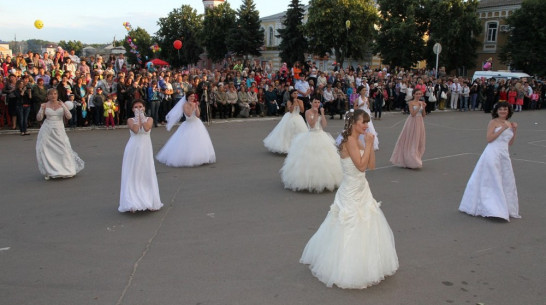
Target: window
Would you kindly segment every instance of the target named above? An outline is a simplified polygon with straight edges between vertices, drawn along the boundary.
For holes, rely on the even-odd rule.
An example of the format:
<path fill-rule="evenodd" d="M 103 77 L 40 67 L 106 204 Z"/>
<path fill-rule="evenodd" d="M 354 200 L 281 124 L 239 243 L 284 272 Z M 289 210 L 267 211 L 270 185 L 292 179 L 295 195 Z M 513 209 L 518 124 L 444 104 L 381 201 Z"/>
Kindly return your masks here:
<path fill-rule="evenodd" d="M 498 22 L 490 22 L 486 24 L 486 42 L 496 42 L 497 40 Z"/>
<path fill-rule="evenodd" d="M 273 43 L 274 38 L 273 33 L 273 28 L 271 27 L 269 27 L 269 45 L 272 46 L 273 46 L 274 42 Z"/>

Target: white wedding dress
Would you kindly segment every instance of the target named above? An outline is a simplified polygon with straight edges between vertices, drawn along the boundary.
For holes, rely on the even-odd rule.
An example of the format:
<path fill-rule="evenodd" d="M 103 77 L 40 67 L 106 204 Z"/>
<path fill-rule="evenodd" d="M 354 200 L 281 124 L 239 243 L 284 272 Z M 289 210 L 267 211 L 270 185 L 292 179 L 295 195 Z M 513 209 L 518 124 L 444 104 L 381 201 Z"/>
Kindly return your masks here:
<path fill-rule="evenodd" d="M 299 106 L 294 106 L 292 112 L 288 112 L 284 114 L 281 120 L 263 141 L 265 147 L 271 152 L 284 154 L 288 153 L 290 146 L 295 135 L 307 131 L 308 129 L 305 122 L 300 114 Z"/>
<path fill-rule="evenodd" d="M 474 216 L 493 217 L 502 218 L 508 221 L 512 218 L 522 218 L 519 214 L 519 208 L 518 197 L 514 174 L 508 148 L 509 143 L 513 136 L 513 130 L 510 128 L 504 130 L 496 139 L 487 145 L 478 161 L 474 170 L 469 180 L 458 210 Z M 500 127 L 497 127 L 494 132 L 497 132 Z"/>
<path fill-rule="evenodd" d="M 36 151 L 38 167 L 40 172 L 46 179 L 53 178 L 68 178 L 74 176 L 84 168 L 84 161 L 72 150 L 69 139 L 66 133 L 63 120 L 64 116 L 64 109 L 61 107 L 55 110 L 46 106 L 45 111 L 46 118 L 39 131 L 36 144 Z"/>
<path fill-rule="evenodd" d="M 208 132 L 201 120 L 193 112 L 191 116 L 187 117 L 185 121 L 179 126 L 177 131 L 173 134 L 156 156 L 157 161 L 173 167 L 189 167 L 198 166 L 204 164 L 216 162 L 215 152 Z M 183 107 L 181 105 L 174 107 Z"/>
<path fill-rule="evenodd" d="M 313 128 L 309 127 L 309 131 L 297 134 L 294 138 L 280 172 L 282 181 L 285 187 L 295 191 L 306 190 L 312 192 L 321 192 L 325 190 L 332 191 L 340 185 L 343 175 L 339 155 L 333 138 L 330 134 L 323 131 L 320 122 L 320 116 Z"/>
<path fill-rule="evenodd" d="M 304 249 L 300 262 L 304 264 L 309 264 L 313 275 L 329 287 L 335 285 L 341 288 L 361 289 L 378 283 L 386 277 L 395 273 L 399 266 L 393 234 L 380 208 L 380 204 L 372 196 L 365 174 L 357 169 L 351 159 L 348 157 L 341 160 L 344 176 L 328 214 L 316 233 L 311 238 Z"/>
<path fill-rule="evenodd" d="M 160 199 L 159 189 L 154 162 L 152 144 L 150 136 L 150 131 L 145 131 L 142 127 L 136 134 L 130 129 L 130 138 L 126 145 L 123 157 L 122 166 L 119 210 L 119 212 L 152 210 L 151 211 L 159 210 L 163 205 Z"/>

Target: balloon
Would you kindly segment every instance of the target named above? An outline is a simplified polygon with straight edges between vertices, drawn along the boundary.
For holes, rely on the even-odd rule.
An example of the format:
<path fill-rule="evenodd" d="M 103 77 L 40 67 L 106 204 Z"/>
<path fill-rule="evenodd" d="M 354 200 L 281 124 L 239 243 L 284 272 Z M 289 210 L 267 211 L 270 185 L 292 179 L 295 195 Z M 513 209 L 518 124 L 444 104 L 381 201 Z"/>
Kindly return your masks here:
<path fill-rule="evenodd" d="M 44 24 L 43 24 L 42 20 L 38 20 L 40 19 L 36 20 L 35 20 L 34 24 L 35 28 L 40 29 L 42 29 Z"/>
<path fill-rule="evenodd" d="M 68 110 L 72 110 L 74 107 L 74 103 L 71 101 L 67 101 L 63 104 L 65 104 L 68 109 Z"/>
<path fill-rule="evenodd" d="M 175 40 L 173 43 L 174 48 L 178 50 L 182 48 L 182 42 L 179 40 Z"/>

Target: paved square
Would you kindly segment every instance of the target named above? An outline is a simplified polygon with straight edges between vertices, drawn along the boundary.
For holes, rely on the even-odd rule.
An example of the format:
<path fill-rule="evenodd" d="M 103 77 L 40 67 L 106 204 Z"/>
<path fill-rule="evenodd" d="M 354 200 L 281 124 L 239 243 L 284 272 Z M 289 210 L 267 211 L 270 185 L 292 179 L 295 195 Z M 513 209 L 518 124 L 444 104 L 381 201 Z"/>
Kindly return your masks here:
<path fill-rule="evenodd" d="M 387 113 L 374 125 L 379 134 L 380 149 L 377 153 L 377 170 L 366 173 L 374 196 L 382 205 L 382 209 L 394 233 L 400 264 L 398 272 L 378 285 L 362 290 L 346 290 L 326 287 L 312 276 L 308 268 L 298 262 L 304 246 L 323 220 L 335 193 L 297 193 L 283 189 L 278 172 L 284 157 L 267 152 L 261 141 L 279 120 L 273 119 L 250 119 L 245 121 L 215 122 L 209 129 L 216 152 L 218 163 L 194 168 L 172 168 L 156 163 L 163 208 L 158 213 L 117 213 L 123 150 L 129 136 L 128 129 L 72 131 L 68 132 L 73 148 L 86 163 L 85 169 L 73 179 L 45 181 L 38 171 L 35 156 L 36 132 L 26 137 L 10 134 L 0 134 L 1 149 L 2 189 L 0 225 L 0 304 L 80 305 L 91 304 L 269 305 L 364 304 L 484 304 L 489 305 L 544 304 L 546 280 L 546 191 L 546 111 L 515 113 L 513 118 L 519 125 L 516 142 L 511 148 L 522 218 L 509 222 L 473 217 L 458 212 L 458 206 L 468 179 L 486 143 L 485 134 L 490 115 L 479 112 L 436 112 L 426 118 L 427 142 L 423 169 L 413 170 L 391 167 L 388 160 L 406 117 L 398 112 Z M 152 130 L 153 151 L 158 151 L 171 134 L 162 127 Z M 341 120 L 330 120 L 327 129 L 335 137 L 342 126 Z"/>

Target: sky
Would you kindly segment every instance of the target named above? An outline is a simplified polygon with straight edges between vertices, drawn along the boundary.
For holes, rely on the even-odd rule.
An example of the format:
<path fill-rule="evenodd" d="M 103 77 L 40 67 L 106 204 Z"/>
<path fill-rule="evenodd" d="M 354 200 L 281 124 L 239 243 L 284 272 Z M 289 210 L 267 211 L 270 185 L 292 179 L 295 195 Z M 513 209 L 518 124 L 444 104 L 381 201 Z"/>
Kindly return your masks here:
<path fill-rule="evenodd" d="M 15 2 L 0 5 L 0 41 L 39 39 L 52 42 L 78 40 L 85 44 L 98 43 L 107 43 L 124 38 L 127 32 L 122 23 L 129 22 L 133 28 L 142 27 L 152 36 L 158 31 L 157 21 L 162 17 L 167 17 L 171 11 L 184 5 L 189 5 L 197 10 L 198 15 L 204 12 L 202 0 L 106 0 L 74 0 L 70 1 L 52 0 L 47 1 L 39 0 L 24 0 L 23 4 L 15 6 Z M 261 18 L 282 12 L 286 10 L 292 0 L 253 0 Z M 232 9 L 236 10 L 242 5 L 242 0 L 226 0 L 230 5 Z M 35 20 L 41 20 L 44 24 L 42 29 L 35 29 L 34 24 Z M 307 5 L 310 0 L 300 0 L 301 5 Z"/>

